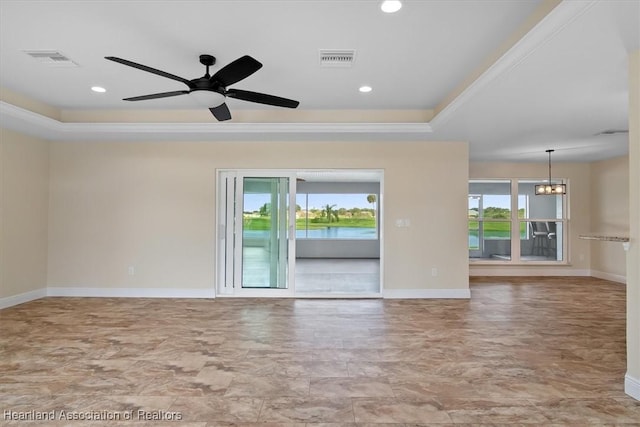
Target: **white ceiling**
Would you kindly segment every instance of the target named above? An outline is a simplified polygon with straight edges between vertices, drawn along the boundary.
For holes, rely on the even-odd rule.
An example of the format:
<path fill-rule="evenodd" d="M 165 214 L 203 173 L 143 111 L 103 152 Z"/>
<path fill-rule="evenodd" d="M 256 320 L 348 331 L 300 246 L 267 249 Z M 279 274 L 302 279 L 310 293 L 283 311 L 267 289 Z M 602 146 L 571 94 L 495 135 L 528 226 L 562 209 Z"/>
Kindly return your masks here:
<path fill-rule="evenodd" d="M 55 1 L 1 1 L 0 6 L 0 86 L 63 110 L 193 109 L 192 100 L 186 96 L 134 103 L 122 102 L 123 97 L 185 89 L 181 83 L 105 60 L 104 56 L 117 56 L 191 79 L 205 74 L 197 56 L 207 52 L 219 60 L 212 72 L 244 54 L 249 54 L 265 64 L 261 71 L 232 86 L 300 100 L 300 109 L 312 115 L 317 110 L 345 110 L 380 111 L 436 109 L 461 84 L 487 61 L 545 1 L 537 0 L 406 1 L 398 14 L 382 14 L 377 0 L 219 1 Z M 591 1 L 570 0 L 562 2 L 472 84 L 429 123 L 386 124 L 384 118 L 373 125 L 325 123 L 313 126 L 260 123 L 219 123 L 205 115 L 202 124 L 164 130 L 170 137 L 225 139 L 249 139 L 272 138 L 306 140 L 334 138 L 345 140 L 416 139 L 469 141 L 472 160 L 546 161 L 546 148 L 557 148 L 554 159 L 562 161 L 593 161 L 627 153 L 627 135 L 593 136 L 607 129 L 627 129 L 627 54 L 640 48 L 640 0 L 613 0 Z M 125 129 L 87 123 L 63 123 L 1 107 L 2 126 L 23 130 L 40 128 L 59 138 L 157 138 L 161 132 L 132 124 Z M 319 66 L 318 49 L 356 49 L 356 59 L 352 68 L 324 68 Z M 77 68 L 46 67 L 25 54 L 24 50 L 58 50 L 79 64 Z M 231 112 L 262 110 L 279 115 L 279 108 L 228 99 Z M 88 90 L 93 85 L 105 86 L 107 93 L 100 95 Z M 375 89 L 369 94 L 358 93 L 357 88 L 366 83 Z"/>

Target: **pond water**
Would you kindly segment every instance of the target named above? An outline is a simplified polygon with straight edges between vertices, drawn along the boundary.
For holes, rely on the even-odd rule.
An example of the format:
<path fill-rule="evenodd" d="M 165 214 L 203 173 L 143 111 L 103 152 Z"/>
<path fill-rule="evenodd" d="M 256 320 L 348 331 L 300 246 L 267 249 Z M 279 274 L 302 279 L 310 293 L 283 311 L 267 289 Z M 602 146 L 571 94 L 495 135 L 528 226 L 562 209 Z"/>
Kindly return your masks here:
<path fill-rule="evenodd" d="M 349 227 L 326 227 L 326 228 L 303 230 L 296 230 L 296 239 L 373 239 L 377 239 L 377 233 L 375 228 Z M 261 239 L 268 239 L 269 235 L 269 230 L 244 230 L 243 235 L 246 238 Z"/>

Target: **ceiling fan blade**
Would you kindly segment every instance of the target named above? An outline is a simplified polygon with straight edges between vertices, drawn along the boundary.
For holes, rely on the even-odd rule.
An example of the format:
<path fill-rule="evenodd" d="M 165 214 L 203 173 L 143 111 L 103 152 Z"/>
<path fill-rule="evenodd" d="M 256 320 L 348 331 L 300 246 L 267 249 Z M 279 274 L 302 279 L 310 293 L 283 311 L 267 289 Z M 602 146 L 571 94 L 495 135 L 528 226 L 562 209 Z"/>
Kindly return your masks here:
<path fill-rule="evenodd" d="M 211 81 L 218 81 L 224 87 L 229 86 L 251 75 L 261 68 L 262 64 L 251 56 L 245 55 L 228 64 L 222 68 L 211 77 Z"/>
<path fill-rule="evenodd" d="M 120 58 L 111 56 L 107 56 L 105 59 L 116 62 L 135 68 L 155 74 L 164 77 L 175 80 L 181 82 L 185 84 L 189 87 L 193 89 L 195 87 L 192 82 L 188 80 L 178 76 L 168 73 L 164 71 L 153 68 L 140 64 Z"/>
<path fill-rule="evenodd" d="M 231 115 L 226 103 L 222 103 L 222 104 L 216 107 L 210 108 L 209 109 L 215 118 L 219 121 L 223 121 L 231 119 Z"/>
<path fill-rule="evenodd" d="M 141 96 L 132 97 L 123 99 L 125 101 L 137 101 L 154 99 L 170 97 L 177 96 L 190 93 L 185 89 L 184 91 L 175 91 L 160 93 L 153 94 Z"/>
<path fill-rule="evenodd" d="M 295 108 L 299 105 L 299 101 L 289 99 L 261 93 L 235 89 L 229 89 L 225 94 L 226 96 L 246 101 L 282 107 Z"/>

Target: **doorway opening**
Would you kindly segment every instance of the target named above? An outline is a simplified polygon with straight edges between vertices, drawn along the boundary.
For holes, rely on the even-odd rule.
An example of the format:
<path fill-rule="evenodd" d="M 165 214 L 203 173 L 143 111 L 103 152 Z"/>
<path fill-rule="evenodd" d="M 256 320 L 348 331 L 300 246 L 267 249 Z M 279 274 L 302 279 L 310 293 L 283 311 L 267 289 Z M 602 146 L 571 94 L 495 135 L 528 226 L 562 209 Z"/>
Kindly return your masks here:
<path fill-rule="evenodd" d="M 382 290 L 382 260 L 383 172 L 379 170 L 319 170 L 236 170 L 218 170 L 217 217 L 217 295 L 222 296 L 368 297 L 380 297 Z"/>

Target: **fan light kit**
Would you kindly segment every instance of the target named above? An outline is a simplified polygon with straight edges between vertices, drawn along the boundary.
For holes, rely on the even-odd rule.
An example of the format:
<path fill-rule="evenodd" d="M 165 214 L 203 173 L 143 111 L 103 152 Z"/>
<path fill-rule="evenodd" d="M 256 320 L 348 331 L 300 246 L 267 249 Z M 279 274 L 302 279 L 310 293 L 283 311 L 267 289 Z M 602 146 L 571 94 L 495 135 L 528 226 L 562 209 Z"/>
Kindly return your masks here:
<path fill-rule="evenodd" d="M 381 6 L 381 10 L 386 13 L 394 13 L 400 10 L 402 6 L 402 5 L 401 1 L 397 0 L 386 0 L 382 2 Z"/>
<path fill-rule="evenodd" d="M 196 103 L 204 107 L 208 108 L 212 108 L 217 107 L 221 105 L 225 102 L 225 96 L 217 92 L 210 91 L 204 90 L 195 90 L 191 92 L 190 91 L 189 96 L 194 99 Z"/>
<path fill-rule="evenodd" d="M 551 153 L 556 150 L 551 149 L 546 150 L 549 157 L 549 174 L 548 183 L 544 184 L 539 184 L 535 185 L 535 195 L 561 195 L 566 194 L 566 184 L 562 183 L 552 183 L 551 172 Z"/>
<path fill-rule="evenodd" d="M 266 94 L 236 89 L 226 89 L 231 85 L 250 76 L 262 67 L 262 63 L 247 55 L 241 57 L 223 67 L 211 76 L 208 69 L 215 64 L 216 60 L 213 56 L 204 54 L 199 57 L 200 63 L 206 67 L 206 71 L 203 77 L 190 80 L 150 67 L 117 57 L 109 56 L 105 59 L 184 83 L 190 89 L 186 90 L 158 93 L 122 99 L 126 101 L 138 101 L 170 97 L 188 94 L 200 104 L 208 108 L 215 118 L 219 121 L 231 120 L 231 114 L 225 102 L 226 97 L 252 102 L 281 107 L 295 108 L 299 105 L 298 101 Z"/>

